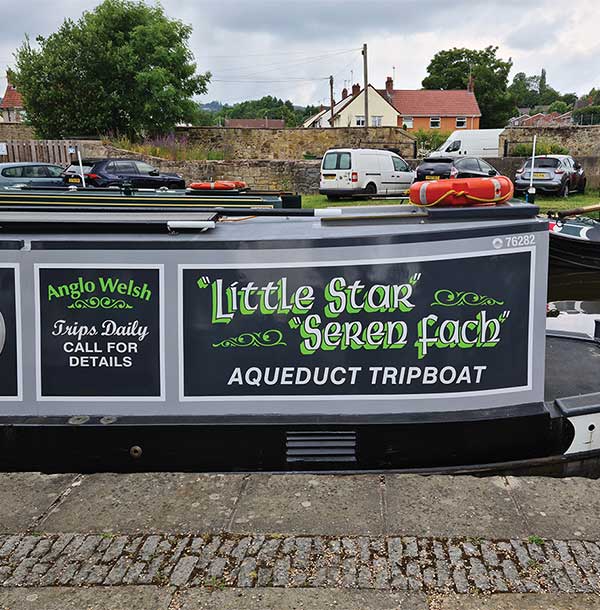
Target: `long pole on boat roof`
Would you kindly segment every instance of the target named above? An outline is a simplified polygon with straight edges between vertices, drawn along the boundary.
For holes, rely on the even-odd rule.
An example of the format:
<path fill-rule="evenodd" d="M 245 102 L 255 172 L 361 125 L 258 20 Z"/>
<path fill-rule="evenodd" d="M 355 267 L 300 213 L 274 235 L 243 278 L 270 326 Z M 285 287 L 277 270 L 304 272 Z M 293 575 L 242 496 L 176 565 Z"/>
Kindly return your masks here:
<path fill-rule="evenodd" d="M 79 146 L 77 146 L 76 152 L 79 165 L 81 180 L 82 178 L 82 185 L 85 189 L 86 187 L 85 178 L 83 170 L 82 159 L 80 151 Z"/>
<path fill-rule="evenodd" d="M 334 80 L 333 75 L 330 75 L 329 79 L 330 89 L 330 102 L 331 116 L 330 121 L 331 127 L 333 127 L 334 117 Z"/>
<path fill-rule="evenodd" d="M 363 89 L 364 93 L 364 106 L 365 122 L 364 127 L 368 129 L 369 123 L 368 94 L 368 73 L 367 50 L 367 44 L 365 43 L 362 50 L 363 60 L 363 67 L 364 85 Z"/>
<path fill-rule="evenodd" d="M 534 135 L 533 139 L 532 152 L 531 162 L 530 177 L 530 183 L 528 191 L 527 200 L 528 203 L 533 204 L 535 201 L 535 196 L 536 190 L 533 185 L 533 181 L 535 160 L 536 149 L 537 135 Z"/>

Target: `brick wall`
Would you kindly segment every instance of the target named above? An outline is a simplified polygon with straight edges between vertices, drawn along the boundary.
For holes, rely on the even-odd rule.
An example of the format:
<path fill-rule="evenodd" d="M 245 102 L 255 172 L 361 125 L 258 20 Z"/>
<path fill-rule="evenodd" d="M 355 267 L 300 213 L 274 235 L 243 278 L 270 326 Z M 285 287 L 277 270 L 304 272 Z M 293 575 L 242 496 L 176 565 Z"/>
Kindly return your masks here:
<path fill-rule="evenodd" d="M 508 141 L 508 156 L 518 143 L 532 144 L 534 134 L 546 140 L 556 143 L 568 149 L 569 154 L 576 156 L 600 156 L 600 125 L 586 126 L 574 125 L 570 126 L 548 127 L 507 127 L 500 136 L 500 150 L 504 150 L 504 142 Z"/>
<path fill-rule="evenodd" d="M 222 153 L 226 159 L 278 159 L 285 160 L 304 159 L 308 154 L 320 158 L 328 148 L 342 147 L 356 148 L 393 147 L 399 148 L 402 156 L 410 157 L 414 155 L 413 137 L 399 127 L 359 128 L 361 127 L 310 129 L 248 129 L 232 128 L 192 127 L 177 129 L 178 135 L 186 137 L 191 143 L 200 147 L 207 151 L 217 151 Z"/>

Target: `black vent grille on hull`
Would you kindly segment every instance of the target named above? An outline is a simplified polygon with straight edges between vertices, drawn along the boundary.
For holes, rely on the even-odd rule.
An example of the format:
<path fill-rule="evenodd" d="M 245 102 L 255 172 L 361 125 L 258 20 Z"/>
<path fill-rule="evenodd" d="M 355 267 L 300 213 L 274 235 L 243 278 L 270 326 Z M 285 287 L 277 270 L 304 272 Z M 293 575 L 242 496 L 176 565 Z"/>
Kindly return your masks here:
<path fill-rule="evenodd" d="M 324 463 L 331 462 L 356 463 L 356 448 L 357 440 L 355 431 L 294 431 L 286 433 L 286 455 L 287 463 L 297 463 L 301 462 L 310 463 Z"/>

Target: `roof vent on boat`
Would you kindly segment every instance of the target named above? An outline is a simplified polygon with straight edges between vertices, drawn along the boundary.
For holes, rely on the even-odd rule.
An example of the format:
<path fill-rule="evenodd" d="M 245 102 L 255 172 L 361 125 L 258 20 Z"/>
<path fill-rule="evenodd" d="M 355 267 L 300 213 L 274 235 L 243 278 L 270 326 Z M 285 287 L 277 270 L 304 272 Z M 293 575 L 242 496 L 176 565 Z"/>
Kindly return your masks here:
<path fill-rule="evenodd" d="M 286 460 L 288 464 L 309 463 L 326 463 L 330 462 L 343 463 L 356 463 L 356 456 L 357 436 L 355 431 L 287 431 L 286 436 Z"/>

